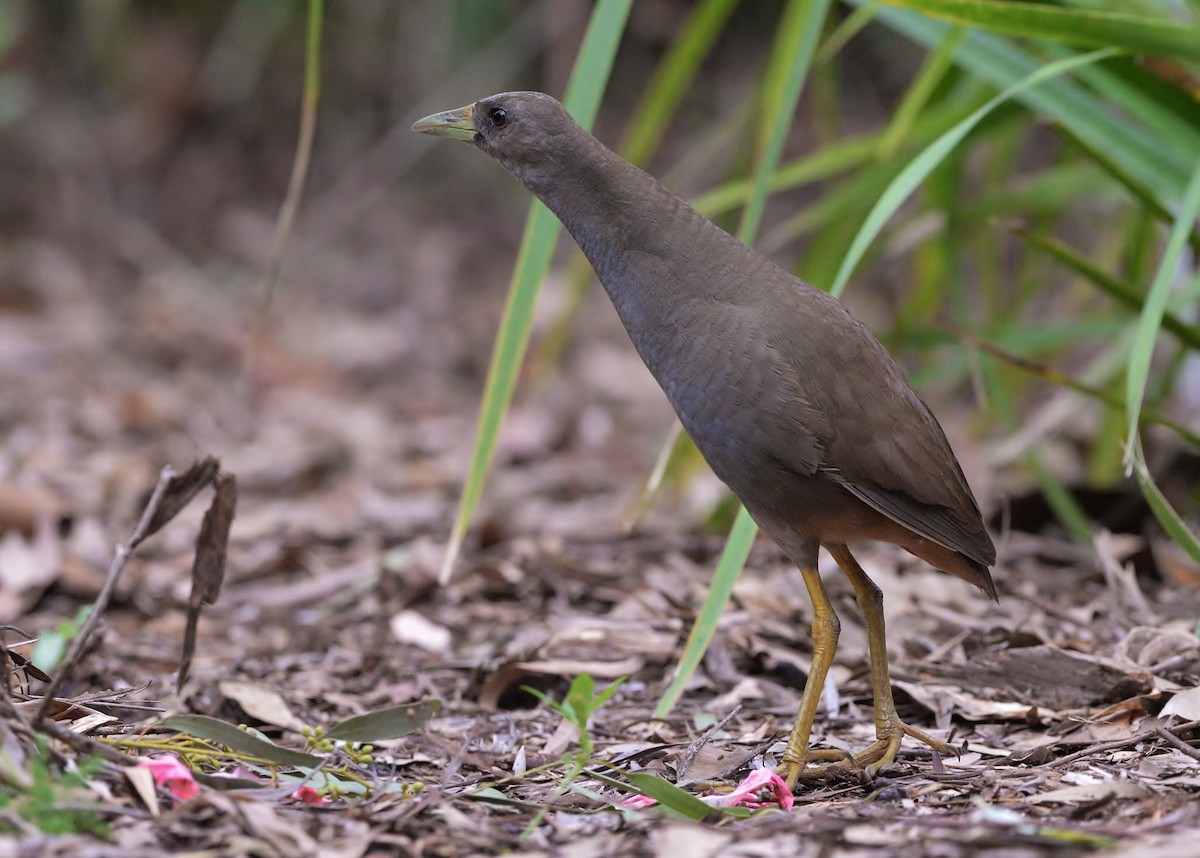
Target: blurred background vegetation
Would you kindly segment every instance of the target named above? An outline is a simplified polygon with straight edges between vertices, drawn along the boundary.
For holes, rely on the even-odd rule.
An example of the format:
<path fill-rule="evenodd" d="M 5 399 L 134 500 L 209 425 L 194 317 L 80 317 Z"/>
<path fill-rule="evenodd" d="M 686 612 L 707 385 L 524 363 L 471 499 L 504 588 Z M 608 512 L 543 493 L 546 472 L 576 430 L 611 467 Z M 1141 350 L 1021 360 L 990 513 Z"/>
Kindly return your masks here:
<path fill-rule="evenodd" d="M 998 530 L 1062 526 L 1085 541 L 1097 526 L 1145 534 L 1154 516 L 1194 560 L 1199 497 L 1200 343 L 1195 217 L 1200 195 L 1200 4 L 1193 0 L 1067 0 L 1055 4 L 947 0 L 843 3 L 652 0 L 630 3 L 565 0 L 410 2 L 359 0 L 328 5 L 320 19 L 321 70 L 315 148 L 273 315 L 284 320 L 293 301 L 355 303 L 372 312 L 410 299 L 415 263 L 412 224 L 436 220 L 462 232 L 437 286 L 438 325 L 455 325 L 453 307 L 483 303 L 494 326 L 529 203 L 525 192 L 486 160 L 408 132 L 414 118 L 505 89 L 536 89 L 598 102 L 595 133 L 725 226 L 816 285 L 828 289 L 853 270 L 844 298 L 910 369 L 915 385 L 941 415 Z M 33 240 L 69 248 L 115 312 L 136 312 L 140 259 L 200 271 L 225 300 L 229 336 L 248 336 L 260 296 L 246 270 L 263 270 L 294 158 L 304 81 L 307 4 L 280 0 L 7 0 L 0 7 L 0 264 L 9 270 Z M 493 382 L 496 423 L 484 423 L 460 536 L 480 491 L 510 384 L 524 372 L 517 396 L 536 396 L 587 317 L 588 272 L 560 241 L 563 271 L 527 358 L 520 359 L 541 271 L 528 270 L 526 319 L 513 320 L 510 382 Z M 491 332 L 483 322 L 453 334 L 475 339 L 479 357 L 458 367 L 453 383 L 481 390 Z M 1046 66 L 1105 47 L 1113 50 L 1039 84 L 996 98 Z M 847 263 L 855 238 L 891 187 L 893 196 L 877 236 Z M 617 35 L 572 81 L 590 23 Z M 0 308 L 48 301 L 0 271 Z M 930 161 L 920 154 L 946 133 L 964 138 Z M 691 467 L 680 444 L 667 475 L 682 480 Z M 895 193 L 915 168 L 924 179 L 910 196 Z M 315 255 L 327 260 L 320 283 L 306 268 Z"/>

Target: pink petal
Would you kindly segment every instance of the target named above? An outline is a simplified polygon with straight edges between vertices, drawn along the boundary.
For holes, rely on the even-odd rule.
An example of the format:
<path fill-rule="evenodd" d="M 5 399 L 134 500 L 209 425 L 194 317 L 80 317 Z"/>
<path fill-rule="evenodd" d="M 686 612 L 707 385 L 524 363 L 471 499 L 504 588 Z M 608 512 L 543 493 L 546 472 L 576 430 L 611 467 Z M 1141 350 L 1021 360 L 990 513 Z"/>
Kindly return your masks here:
<path fill-rule="evenodd" d="M 753 809 L 777 805 L 786 810 L 790 810 L 794 803 L 794 796 L 783 780 L 772 769 L 760 768 L 751 771 L 743 781 L 730 793 L 718 793 L 700 796 L 701 800 L 713 807 L 743 806 Z M 629 797 L 622 801 L 622 806 L 639 809 L 654 805 L 658 801 L 648 796 L 640 794 Z M 760 791 L 768 787 L 773 795 L 774 801 L 760 801 Z"/>
<path fill-rule="evenodd" d="M 639 794 L 626 798 L 621 802 L 622 806 L 637 809 L 648 807 L 657 803 L 657 800 L 643 794 Z"/>
<path fill-rule="evenodd" d="M 164 787 L 179 801 L 187 801 L 199 794 L 199 788 L 190 769 L 173 755 L 162 755 L 139 760 L 138 767 L 150 770 L 157 786 Z"/>
<path fill-rule="evenodd" d="M 772 770 L 765 768 L 759 768 L 751 771 L 743 781 L 730 793 L 702 796 L 701 800 L 713 806 L 745 806 L 751 808 L 760 808 L 771 803 L 759 801 L 759 791 L 768 787 L 773 794 L 775 801 L 785 810 L 792 808 L 794 801 L 792 793 L 783 780 Z"/>
<path fill-rule="evenodd" d="M 309 786 L 301 786 L 293 793 L 291 797 L 298 800 L 307 805 L 322 805 L 330 803 L 330 799 L 320 795 L 317 790 Z"/>
<path fill-rule="evenodd" d="M 794 795 L 792 790 L 782 778 L 772 770 L 769 784 L 774 794 L 776 800 L 783 810 L 791 810 L 794 804 Z"/>

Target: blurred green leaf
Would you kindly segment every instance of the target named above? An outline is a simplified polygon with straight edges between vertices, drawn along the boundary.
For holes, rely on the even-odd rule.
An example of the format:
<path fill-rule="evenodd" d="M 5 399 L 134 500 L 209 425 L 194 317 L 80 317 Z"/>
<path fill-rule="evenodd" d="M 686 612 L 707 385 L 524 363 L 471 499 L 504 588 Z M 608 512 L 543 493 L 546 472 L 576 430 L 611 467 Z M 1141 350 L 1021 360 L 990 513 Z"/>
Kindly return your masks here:
<path fill-rule="evenodd" d="M 928 103 L 935 89 L 941 84 L 952 67 L 955 54 L 965 34 L 962 29 L 954 28 L 949 30 L 927 57 L 916 77 L 906 91 L 879 141 L 877 155 L 878 159 L 885 160 L 895 155 L 904 140 L 909 136 L 916 121 Z"/>
<path fill-rule="evenodd" d="M 739 507 L 735 522 L 729 534 L 705 599 L 695 620 L 671 682 L 655 709 L 655 718 L 665 718 L 674 707 L 695 670 L 699 665 L 718 626 L 735 584 L 754 544 L 757 533 L 757 527 L 744 507 Z"/>
<path fill-rule="evenodd" d="M 1140 124 L 1120 115 L 1094 93 L 1070 81 L 1059 79 L 1017 93 L 1016 100 L 1035 112 L 1056 122 L 1069 134 L 1091 149 L 1104 152 L 1112 163 L 1165 205 L 1176 201 L 1191 172 L 1193 153 L 1172 141 L 1154 137 Z M 1045 62 L 1011 40 L 983 31 L 969 30 L 955 56 L 957 65 L 1000 88 L 1008 87 L 1041 69 Z M 931 49 L 944 38 L 951 25 L 930 19 L 909 10 L 881 6 L 877 20 Z M 858 5 L 873 0 L 847 0 Z"/>
<path fill-rule="evenodd" d="M 1137 53 L 1173 56 L 1200 62 L 1200 28 L 1178 24 L 1168 20 L 1107 10 L 1066 8 L 1039 2 L 1008 2 L 1004 0 L 882 0 L 889 5 L 907 8 L 959 24 L 978 26 L 1004 34 L 1052 40 L 1088 47 L 1114 47 Z"/>
<path fill-rule="evenodd" d="M 914 158 L 887 189 L 866 219 L 847 252 L 829 291 L 836 296 L 840 294 L 863 255 L 890 218 L 916 188 L 930 173 L 966 136 L 985 116 L 1002 103 L 1054 77 L 1086 64 L 1094 62 L 1114 54 L 1110 48 L 1058 61 L 1045 66 L 1009 87 L 945 133 Z"/>
<path fill-rule="evenodd" d="M 1018 229 L 1017 233 L 1033 246 L 1040 249 L 1100 287 L 1103 291 L 1127 307 L 1140 312 L 1144 305 L 1143 298 L 1132 285 L 1117 278 L 1101 269 L 1085 257 L 1054 237 Z M 1163 314 L 1162 326 L 1191 348 L 1200 351 L 1200 326 L 1187 323 L 1167 309 Z"/>
<path fill-rule="evenodd" d="M 740 0 L 703 0 L 693 8 L 681 30 L 647 84 L 645 93 L 634 111 L 627 131 L 617 151 L 629 161 L 638 165 L 644 164 L 658 147 L 664 133 L 701 62 L 708 54 L 725 24 Z"/>
<path fill-rule="evenodd" d="M 694 821 L 699 821 L 723 809 L 712 807 L 693 795 L 672 784 L 660 777 L 645 772 L 631 772 L 624 775 L 625 780 L 642 794 L 654 799 L 662 806 Z"/>

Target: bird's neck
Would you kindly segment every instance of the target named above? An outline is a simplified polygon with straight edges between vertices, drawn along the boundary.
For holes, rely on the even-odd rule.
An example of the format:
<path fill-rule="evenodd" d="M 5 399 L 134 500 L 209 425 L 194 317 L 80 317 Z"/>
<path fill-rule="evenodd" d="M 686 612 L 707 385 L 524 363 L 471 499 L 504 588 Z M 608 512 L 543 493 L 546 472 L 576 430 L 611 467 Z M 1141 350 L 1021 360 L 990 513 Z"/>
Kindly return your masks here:
<path fill-rule="evenodd" d="M 517 174 L 523 183 L 554 212 L 586 255 L 616 303 L 619 297 L 613 290 L 637 280 L 630 277 L 630 267 L 646 262 L 665 263 L 678 251 L 669 241 L 678 220 L 695 221 L 694 228 L 721 232 L 698 215 L 650 175 L 625 161 L 591 136 L 581 131 L 578 144 L 562 148 L 571 156 L 560 160 L 551 158 L 543 168 L 532 174 Z"/>

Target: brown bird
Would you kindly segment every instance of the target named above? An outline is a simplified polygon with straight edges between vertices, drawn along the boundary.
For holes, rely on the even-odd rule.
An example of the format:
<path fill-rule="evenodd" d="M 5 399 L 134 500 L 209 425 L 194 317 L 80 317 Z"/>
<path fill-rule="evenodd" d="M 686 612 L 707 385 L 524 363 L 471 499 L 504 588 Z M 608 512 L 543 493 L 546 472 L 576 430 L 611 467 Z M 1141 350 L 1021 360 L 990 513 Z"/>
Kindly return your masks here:
<path fill-rule="evenodd" d="M 936 567 L 996 596 L 989 570 L 996 553 L 974 498 L 939 423 L 879 341 L 833 297 L 792 276 L 700 215 L 649 175 L 625 161 L 580 127 L 554 98 L 537 92 L 510 92 L 487 97 L 470 106 L 426 117 L 412 126 L 416 131 L 468 141 L 495 158 L 558 216 L 591 262 L 636 348 L 714 473 L 734 492 L 757 523 L 799 567 L 814 608 L 812 666 L 780 768 L 790 787 L 810 772 L 809 761 L 837 759 L 822 770 L 864 767 L 870 776 L 894 760 L 904 734 L 947 754 L 948 745 L 902 722 L 895 709 L 889 675 L 881 594 L 846 547 L 851 540 L 879 540 L 896 544 Z M 818 546 L 824 546 L 849 579 L 864 615 L 868 638 L 877 741 L 849 759 L 809 747 L 814 718 L 841 628 L 818 572 Z"/>

